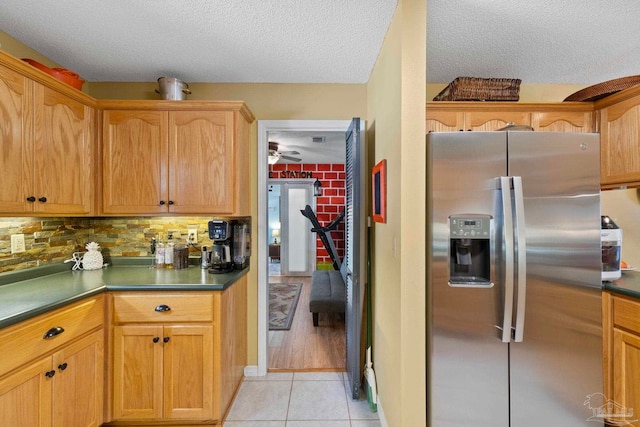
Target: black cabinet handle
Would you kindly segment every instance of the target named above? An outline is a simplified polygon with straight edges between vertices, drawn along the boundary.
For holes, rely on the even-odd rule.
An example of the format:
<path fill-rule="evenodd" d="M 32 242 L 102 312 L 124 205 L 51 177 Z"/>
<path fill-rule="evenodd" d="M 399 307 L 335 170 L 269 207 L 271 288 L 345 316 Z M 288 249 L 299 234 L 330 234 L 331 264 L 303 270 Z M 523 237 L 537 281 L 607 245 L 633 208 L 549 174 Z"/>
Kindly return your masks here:
<path fill-rule="evenodd" d="M 168 203 L 169 205 L 173 205 L 175 203 L 171 200 L 169 200 Z"/>
<path fill-rule="evenodd" d="M 64 371 L 68 366 L 69 365 L 65 362 L 63 363 L 59 365 L 58 364 L 58 368 L 60 371 Z"/>
<path fill-rule="evenodd" d="M 58 335 L 59 335 L 65 331 L 63 327 L 58 326 L 50 329 L 44 334 L 43 339 L 49 339 L 53 338 Z"/>
<path fill-rule="evenodd" d="M 162 206 L 165 205 L 166 202 L 164 200 L 160 200 L 159 204 Z"/>
<path fill-rule="evenodd" d="M 158 343 L 159 341 L 159 337 L 154 337 L 153 340 L 154 343 Z"/>
<path fill-rule="evenodd" d="M 166 312 L 171 311 L 171 309 L 168 305 L 162 304 L 160 305 L 158 305 L 155 309 L 156 312 Z"/>
<path fill-rule="evenodd" d="M 163 340 L 164 343 L 168 343 L 170 341 L 170 337 L 164 337 Z"/>
<path fill-rule="evenodd" d="M 55 374 L 55 370 L 50 370 L 45 373 L 45 376 L 48 378 L 52 378 Z"/>
<path fill-rule="evenodd" d="M 47 198 L 45 197 L 42 197 L 38 198 L 38 201 L 44 203 L 48 202 L 47 201 Z"/>
<path fill-rule="evenodd" d="M 34 202 L 36 201 L 36 197 L 34 196 L 30 196 L 25 199 L 29 202 Z"/>

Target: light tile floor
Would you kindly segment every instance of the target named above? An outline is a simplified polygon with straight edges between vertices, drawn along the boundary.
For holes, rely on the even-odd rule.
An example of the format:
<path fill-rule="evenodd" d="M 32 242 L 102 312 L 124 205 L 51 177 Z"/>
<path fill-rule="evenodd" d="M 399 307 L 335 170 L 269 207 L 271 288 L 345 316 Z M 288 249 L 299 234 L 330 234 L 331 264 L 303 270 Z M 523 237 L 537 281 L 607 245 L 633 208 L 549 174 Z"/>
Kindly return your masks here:
<path fill-rule="evenodd" d="M 346 373 L 339 372 L 331 373 L 309 373 L 270 373 L 263 377 L 246 377 L 233 403 L 224 427 L 381 427 L 377 413 L 371 412 L 365 396 L 355 402 L 347 393 Z"/>

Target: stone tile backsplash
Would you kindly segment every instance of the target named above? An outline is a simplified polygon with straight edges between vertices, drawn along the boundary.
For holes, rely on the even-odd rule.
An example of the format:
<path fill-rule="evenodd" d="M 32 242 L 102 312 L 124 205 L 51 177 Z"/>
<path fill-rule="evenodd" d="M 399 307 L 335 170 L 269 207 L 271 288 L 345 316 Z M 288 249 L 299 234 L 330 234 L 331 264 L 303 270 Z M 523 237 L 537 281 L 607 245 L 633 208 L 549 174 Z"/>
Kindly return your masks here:
<path fill-rule="evenodd" d="M 198 238 L 197 247 L 212 244 L 208 237 L 208 221 L 213 217 L 134 217 L 82 218 L 21 218 L 0 218 L 0 272 L 18 270 L 53 263 L 57 263 L 71 258 L 73 252 L 79 251 L 84 252 L 86 243 L 94 241 L 99 244 L 105 258 L 121 256 L 150 256 L 150 243 L 152 237 L 166 239 L 170 232 L 173 236 L 174 241 L 187 242 L 187 228 L 193 225 L 198 226 Z M 11 254 L 11 234 L 24 234 L 26 252 Z M 196 252 L 200 250 L 191 246 L 190 251 Z"/>

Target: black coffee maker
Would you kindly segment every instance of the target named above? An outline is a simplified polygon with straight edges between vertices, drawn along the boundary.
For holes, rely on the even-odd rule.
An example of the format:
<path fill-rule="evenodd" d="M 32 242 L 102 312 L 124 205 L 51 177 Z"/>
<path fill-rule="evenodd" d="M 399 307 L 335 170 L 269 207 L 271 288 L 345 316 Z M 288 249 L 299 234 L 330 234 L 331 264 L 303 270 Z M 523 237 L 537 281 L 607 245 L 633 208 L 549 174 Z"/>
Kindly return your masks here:
<path fill-rule="evenodd" d="M 210 220 L 208 224 L 209 237 L 213 242 L 210 258 L 210 266 L 209 273 L 218 274 L 230 272 L 234 270 L 233 255 L 233 227 L 228 221 L 220 220 Z"/>

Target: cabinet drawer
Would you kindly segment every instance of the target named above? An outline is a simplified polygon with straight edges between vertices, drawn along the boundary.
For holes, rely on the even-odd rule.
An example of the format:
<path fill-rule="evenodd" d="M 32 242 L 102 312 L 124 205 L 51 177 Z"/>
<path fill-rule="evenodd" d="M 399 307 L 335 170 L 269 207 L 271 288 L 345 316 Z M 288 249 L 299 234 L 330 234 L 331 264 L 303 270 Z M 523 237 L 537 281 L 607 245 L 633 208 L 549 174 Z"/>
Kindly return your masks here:
<path fill-rule="evenodd" d="M 614 326 L 617 326 L 637 332 L 640 332 L 640 303 L 626 299 L 617 297 L 613 297 L 613 314 Z"/>
<path fill-rule="evenodd" d="M 104 319 L 104 296 L 95 297 L 80 302 L 34 318 L 9 327 L 0 331 L 0 354 L 4 355 L 0 360 L 0 376 L 6 372 L 54 350 L 91 330 L 102 326 Z M 44 338 L 48 331 L 55 329 L 61 327 L 63 331 L 48 338 Z"/>
<path fill-rule="evenodd" d="M 147 323 L 152 322 L 156 323 L 191 322 L 213 322 L 213 294 L 202 292 L 184 294 L 170 293 L 155 293 L 143 292 L 141 293 L 122 293 L 113 295 L 113 322 L 118 323 L 135 323 L 140 322 Z"/>

